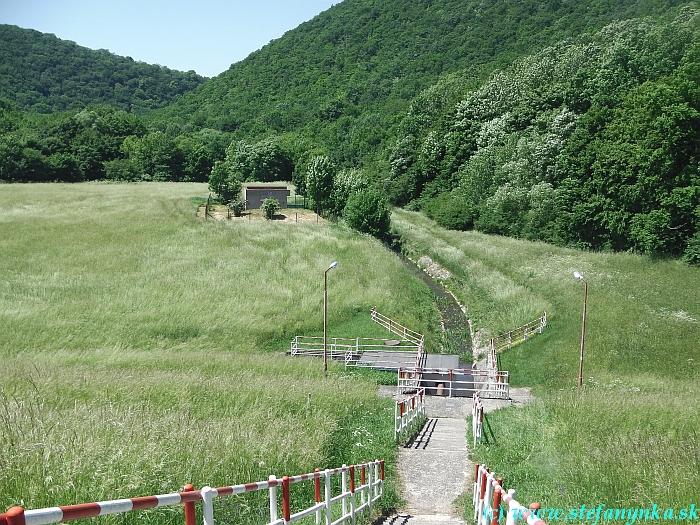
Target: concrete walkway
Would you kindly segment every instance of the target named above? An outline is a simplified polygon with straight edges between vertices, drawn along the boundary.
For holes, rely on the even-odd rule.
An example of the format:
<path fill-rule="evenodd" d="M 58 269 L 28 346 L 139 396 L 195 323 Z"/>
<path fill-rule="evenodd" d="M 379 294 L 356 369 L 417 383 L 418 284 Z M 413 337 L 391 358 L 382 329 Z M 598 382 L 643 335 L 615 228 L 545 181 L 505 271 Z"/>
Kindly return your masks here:
<path fill-rule="evenodd" d="M 426 396 L 426 406 L 428 420 L 419 434 L 404 447 L 399 448 L 398 470 L 403 484 L 403 494 L 406 504 L 398 513 L 382 520 L 384 525 L 465 525 L 454 503 L 458 496 L 466 492 L 471 493 L 474 465 L 469 459 L 470 447 L 467 441 L 467 431 L 471 437 L 471 429 L 467 429 L 466 417 L 471 415 L 472 398 L 453 398 Z M 519 405 L 532 399 L 528 389 L 511 389 L 511 400 L 483 400 L 485 412 L 513 404 Z M 381 387 L 380 395 L 401 399 L 406 396 L 395 394 L 395 387 Z"/>

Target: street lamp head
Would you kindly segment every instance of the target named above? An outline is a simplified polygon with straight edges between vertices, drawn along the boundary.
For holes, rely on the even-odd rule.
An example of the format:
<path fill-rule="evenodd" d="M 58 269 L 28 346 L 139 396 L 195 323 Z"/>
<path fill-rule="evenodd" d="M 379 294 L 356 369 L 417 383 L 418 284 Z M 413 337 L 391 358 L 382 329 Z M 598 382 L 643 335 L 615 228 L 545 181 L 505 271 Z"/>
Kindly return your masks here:
<path fill-rule="evenodd" d="M 574 273 L 574 277 L 580 280 L 584 280 L 583 276 L 580 272 L 576 271 Z"/>
<path fill-rule="evenodd" d="M 339 263 L 337 261 L 333 261 L 329 266 L 327 270 L 329 270 L 337 267 Z"/>

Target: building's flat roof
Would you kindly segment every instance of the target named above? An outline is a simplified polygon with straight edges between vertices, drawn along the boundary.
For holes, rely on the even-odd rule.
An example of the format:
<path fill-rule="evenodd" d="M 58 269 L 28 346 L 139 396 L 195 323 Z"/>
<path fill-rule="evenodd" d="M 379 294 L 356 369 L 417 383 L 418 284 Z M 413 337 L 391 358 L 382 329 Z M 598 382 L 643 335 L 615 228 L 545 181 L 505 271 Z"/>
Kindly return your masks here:
<path fill-rule="evenodd" d="M 290 190 L 286 187 L 264 186 L 245 186 L 245 189 L 260 190 Z"/>

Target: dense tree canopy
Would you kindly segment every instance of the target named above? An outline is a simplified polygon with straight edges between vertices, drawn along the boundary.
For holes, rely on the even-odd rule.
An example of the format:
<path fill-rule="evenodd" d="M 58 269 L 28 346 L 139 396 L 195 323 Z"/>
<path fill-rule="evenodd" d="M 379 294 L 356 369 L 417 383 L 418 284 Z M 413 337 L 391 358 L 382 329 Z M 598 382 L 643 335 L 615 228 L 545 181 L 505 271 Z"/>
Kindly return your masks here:
<path fill-rule="evenodd" d="M 700 42 L 696 29 L 697 11 L 688 7 L 677 12 L 674 21 L 631 20 L 613 23 L 594 34 L 568 40 L 516 61 L 510 67 L 494 72 L 489 80 L 456 103 L 442 106 L 429 100 L 435 97 L 447 98 L 453 83 L 446 83 L 442 92 L 435 88 L 418 97 L 403 122 L 390 157 L 391 171 L 384 184 L 396 204 L 411 202 L 447 227 L 477 230 L 593 249 L 631 250 L 652 254 L 682 254 L 700 227 L 700 179 L 697 172 L 700 155 Z"/>
<path fill-rule="evenodd" d="M 128 57 L 121 57 L 104 50 L 91 50 L 69 41 L 59 39 L 53 35 L 9 25 L 0 24 L 0 97 L 14 101 L 21 107 L 33 112 L 46 113 L 80 108 L 95 104 L 109 104 L 120 109 L 140 114 L 172 103 L 176 98 L 203 83 L 206 79 L 191 71 L 186 73 L 169 69 L 165 67 L 138 62 Z"/>

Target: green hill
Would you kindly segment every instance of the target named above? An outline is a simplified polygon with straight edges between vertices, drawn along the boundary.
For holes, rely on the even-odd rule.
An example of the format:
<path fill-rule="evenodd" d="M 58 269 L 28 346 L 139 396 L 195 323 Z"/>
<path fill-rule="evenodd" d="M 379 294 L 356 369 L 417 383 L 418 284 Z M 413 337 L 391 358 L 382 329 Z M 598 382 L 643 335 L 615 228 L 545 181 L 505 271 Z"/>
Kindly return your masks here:
<path fill-rule="evenodd" d="M 203 83 L 206 79 L 192 71 L 184 73 L 160 66 L 137 62 L 129 57 L 122 57 L 105 50 L 92 50 L 58 38 L 53 35 L 3 24 L 0 28 L 0 96 L 15 102 L 21 107 L 32 112 L 47 113 L 72 109 L 79 109 L 92 104 L 109 104 L 121 109 L 139 114 L 171 104 L 176 98 Z"/>
<path fill-rule="evenodd" d="M 548 45 L 583 32 L 597 30 L 614 20 L 661 14 L 681 2 L 590 0 L 571 2 L 552 1 L 544 3 L 531 0 L 520 2 L 457 0 L 434 1 L 368 0 L 345 0 L 275 40 L 192 93 L 185 96 L 159 115 L 159 120 L 230 131 L 245 139 L 273 132 L 303 131 L 325 146 L 337 161 L 354 166 L 373 163 L 385 140 L 389 139 L 398 115 L 407 110 L 413 97 L 434 83 L 442 74 L 467 69 L 478 78 L 519 56 L 536 52 Z"/>

